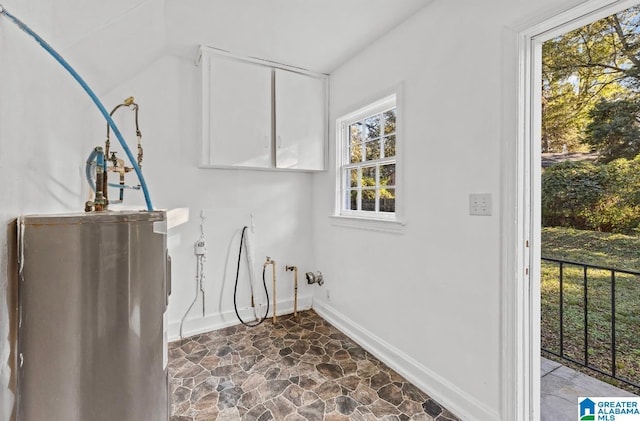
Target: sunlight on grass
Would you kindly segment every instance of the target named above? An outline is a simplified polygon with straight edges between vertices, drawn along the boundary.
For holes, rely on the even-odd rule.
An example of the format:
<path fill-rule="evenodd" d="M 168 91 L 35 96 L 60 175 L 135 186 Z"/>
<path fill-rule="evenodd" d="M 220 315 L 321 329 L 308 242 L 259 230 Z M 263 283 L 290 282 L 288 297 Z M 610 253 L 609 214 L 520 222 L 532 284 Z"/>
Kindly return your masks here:
<path fill-rule="evenodd" d="M 594 265 L 634 271 L 640 269 L 640 238 L 619 234 L 611 234 L 560 228 L 542 228 L 542 256 Z M 616 369 L 618 376 L 640 384 L 640 278 L 633 275 L 616 273 L 615 314 Z M 605 371 L 611 371 L 611 322 L 612 318 L 611 295 L 611 272 L 607 270 L 587 269 L 587 303 L 588 349 L 587 354 L 588 364 Z M 585 304 L 584 275 L 583 268 L 565 263 L 563 282 L 563 350 L 566 355 L 581 362 L 585 361 L 584 334 Z M 542 347 L 560 353 L 560 287 L 558 263 L 543 261 L 541 265 L 541 313 Z"/>
<path fill-rule="evenodd" d="M 542 256 L 563 259 L 603 266 L 609 266 L 633 271 L 640 270 L 640 238 L 633 236 L 572 229 L 568 228 L 546 227 L 542 229 Z"/>

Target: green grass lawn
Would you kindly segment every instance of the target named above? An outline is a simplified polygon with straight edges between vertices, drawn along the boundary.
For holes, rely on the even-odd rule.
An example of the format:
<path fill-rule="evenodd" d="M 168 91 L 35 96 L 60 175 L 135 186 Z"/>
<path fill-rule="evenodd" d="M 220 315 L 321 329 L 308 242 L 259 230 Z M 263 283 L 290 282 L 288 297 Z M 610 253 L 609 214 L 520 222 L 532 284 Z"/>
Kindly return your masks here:
<path fill-rule="evenodd" d="M 542 228 L 542 256 L 640 272 L 640 237 L 561 228 Z M 640 278 L 632 275 L 616 274 L 616 332 L 616 375 L 640 384 Z M 589 269 L 587 273 L 588 359 L 589 364 L 606 372 L 611 371 L 611 271 Z M 585 358 L 584 335 L 584 272 L 581 267 L 566 265 L 564 271 L 564 352 L 568 356 L 583 363 Z M 543 348 L 560 352 L 559 323 L 559 269 L 557 263 L 548 263 L 543 261 L 541 269 L 541 339 Z M 635 393 L 639 393 L 640 389 L 624 387 Z"/>

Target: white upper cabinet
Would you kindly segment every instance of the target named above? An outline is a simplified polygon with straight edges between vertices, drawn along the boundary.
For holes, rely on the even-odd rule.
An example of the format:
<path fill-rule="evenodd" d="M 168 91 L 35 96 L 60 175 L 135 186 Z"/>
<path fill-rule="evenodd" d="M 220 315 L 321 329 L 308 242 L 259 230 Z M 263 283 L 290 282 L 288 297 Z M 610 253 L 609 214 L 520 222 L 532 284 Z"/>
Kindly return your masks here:
<path fill-rule="evenodd" d="M 264 168 L 269 168 L 272 164 L 271 137 L 271 113 L 272 99 L 271 95 L 272 73 L 269 68 L 224 57 L 203 57 L 203 66 L 208 64 L 208 90 L 203 91 L 204 108 L 209 110 L 204 117 L 207 129 L 203 137 L 208 147 L 208 164 L 215 166 L 234 166 Z"/>
<path fill-rule="evenodd" d="M 280 69 L 275 69 L 275 78 L 276 166 L 280 168 L 296 168 L 310 170 L 325 170 L 325 165 L 327 116 L 326 118 L 325 85 L 326 79 L 315 77 Z"/>
<path fill-rule="evenodd" d="M 202 47 L 201 51 L 203 114 L 202 166 L 220 168 L 244 168 L 316 171 L 326 170 L 328 144 L 327 139 L 327 76 L 254 59 L 242 58 Z"/>

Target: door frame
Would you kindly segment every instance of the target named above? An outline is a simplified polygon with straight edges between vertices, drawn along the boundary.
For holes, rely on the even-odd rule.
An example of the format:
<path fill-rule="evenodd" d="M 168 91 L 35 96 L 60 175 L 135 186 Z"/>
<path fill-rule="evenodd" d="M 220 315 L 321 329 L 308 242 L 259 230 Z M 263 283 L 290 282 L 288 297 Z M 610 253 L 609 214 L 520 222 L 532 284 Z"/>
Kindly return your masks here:
<path fill-rule="evenodd" d="M 569 9 L 551 12 L 531 22 L 511 28 L 505 28 L 503 35 L 503 66 L 504 81 L 502 114 L 505 122 L 503 128 L 501 206 L 502 213 L 501 288 L 501 391 L 501 420 L 540 421 L 540 277 L 541 189 L 541 76 L 542 42 L 637 4 L 640 0 L 590 0 L 579 2 Z"/>

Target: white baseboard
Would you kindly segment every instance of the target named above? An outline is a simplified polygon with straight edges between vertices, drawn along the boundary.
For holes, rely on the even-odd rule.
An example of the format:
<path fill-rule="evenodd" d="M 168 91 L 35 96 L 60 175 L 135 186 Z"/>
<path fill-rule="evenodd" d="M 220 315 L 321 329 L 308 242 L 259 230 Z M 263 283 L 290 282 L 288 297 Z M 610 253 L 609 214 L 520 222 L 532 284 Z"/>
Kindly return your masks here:
<path fill-rule="evenodd" d="M 372 354 L 397 372 L 463 420 L 472 421 L 493 421 L 501 419 L 499 413 L 495 410 L 490 408 L 474 397 L 468 394 L 446 379 L 426 367 L 408 355 L 351 320 L 326 303 L 315 299 L 313 305 L 313 310 Z"/>
<path fill-rule="evenodd" d="M 234 310 L 207 315 L 205 317 L 187 318 L 183 324 L 183 338 L 208 332 L 231 326 L 240 324 Z M 294 313 L 293 299 L 289 299 L 277 302 L 277 316 Z M 168 341 L 172 342 L 180 339 L 180 320 L 168 322 Z M 298 311 L 310 310 L 312 306 L 312 295 L 307 296 L 298 297 Z M 243 320 L 251 322 L 255 320 L 254 312 L 252 308 L 239 309 L 239 313 Z M 273 309 L 271 308 L 268 313 L 268 317 L 273 317 Z"/>

